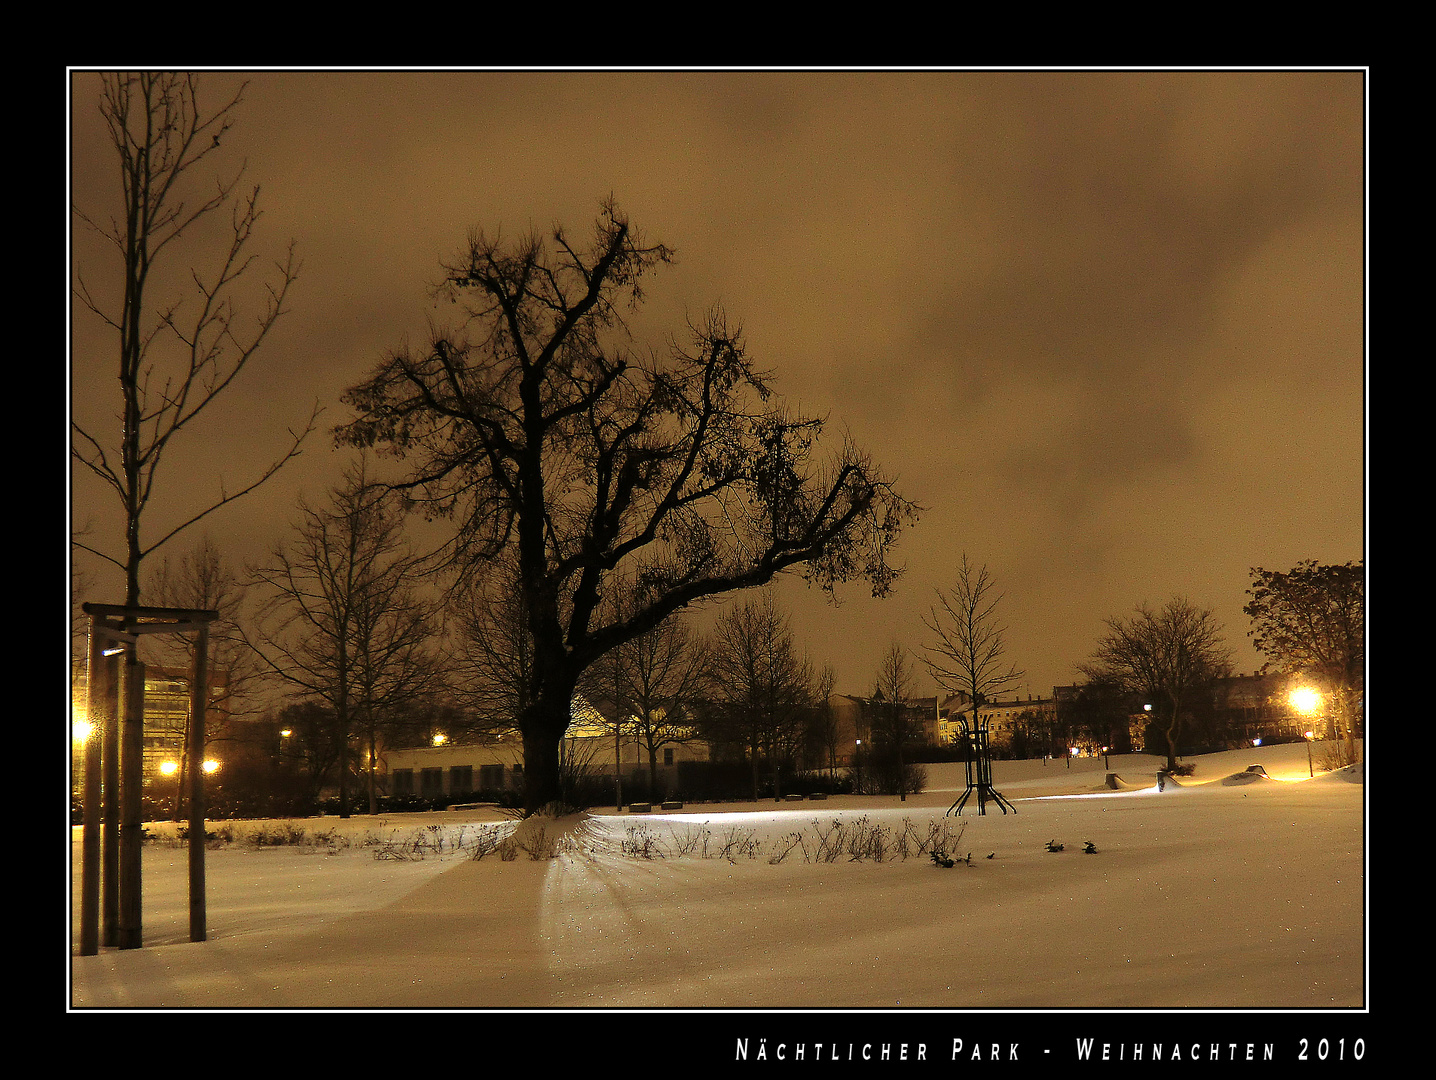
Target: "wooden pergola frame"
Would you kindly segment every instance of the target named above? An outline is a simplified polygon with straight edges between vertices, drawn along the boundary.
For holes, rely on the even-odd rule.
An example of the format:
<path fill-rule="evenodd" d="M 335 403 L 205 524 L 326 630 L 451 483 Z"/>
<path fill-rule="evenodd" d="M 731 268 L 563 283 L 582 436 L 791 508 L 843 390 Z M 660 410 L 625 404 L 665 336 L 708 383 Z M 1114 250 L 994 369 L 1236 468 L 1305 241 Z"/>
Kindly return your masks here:
<path fill-rule="evenodd" d="M 142 607 L 86 603 L 81 606 L 90 619 L 88 662 L 88 714 L 94 729 L 85 746 L 83 786 L 84 815 L 81 874 L 81 956 L 98 953 L 103 922 L 103 945 L 137 949 L 142 943 L 141 879 L 144 667 L 139 661 L 135 649 L 141 635 L 197 632 L 191 683 L 191 717 L 187 739 L 191 763 L 202 761 L 204 749 L 209 626 L 219 615 L 214 610 Z M 189 859 L 190 941 L 205 941 L 204 812 L 204 771 L 197 766 L 189 769 Z"/>

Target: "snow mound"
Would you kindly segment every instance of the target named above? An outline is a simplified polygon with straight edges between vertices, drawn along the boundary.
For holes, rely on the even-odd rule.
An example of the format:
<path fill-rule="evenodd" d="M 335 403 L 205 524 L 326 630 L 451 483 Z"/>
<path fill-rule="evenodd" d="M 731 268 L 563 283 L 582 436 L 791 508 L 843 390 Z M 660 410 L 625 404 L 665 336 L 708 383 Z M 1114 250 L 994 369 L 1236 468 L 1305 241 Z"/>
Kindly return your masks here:
<path fill-rule="evenodd" d="M 1247 784 L 1256 782 L 1267 781 L 1271 779 L 1261 764 L 1253 764 L 1244 771 L 1230 775 L 1222 779 L 1220 783 L 1227 786 Z"/>
<path fill-rule="evenodd" d="M 1153 785 L 1147 783 L 1136 783 L 1126 780 L 1115 772 L 1108 772 L 1103 784 L 1096 790 L 1141 790 Z"/>
<path fill-rule="evenodd" d="M 1342 782 L 1364 784 L 1364 760 L 1355 763 L 1322 775 L 1316 779 L 1329 782 Z"/>

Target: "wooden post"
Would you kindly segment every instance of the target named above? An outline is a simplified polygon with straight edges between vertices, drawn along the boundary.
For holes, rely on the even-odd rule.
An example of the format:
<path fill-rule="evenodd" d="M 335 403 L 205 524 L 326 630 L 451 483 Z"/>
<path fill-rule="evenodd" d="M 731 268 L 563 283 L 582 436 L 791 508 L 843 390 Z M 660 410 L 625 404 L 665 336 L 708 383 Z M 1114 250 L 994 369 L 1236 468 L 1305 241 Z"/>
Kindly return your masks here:
<path fill-rule="evenodd" d="M 81 895 L 81 952 L 93 952 L 94 871 L 93 832 L 99 835 L 100 944 L 124 949 L 142 947 L 142 878 L 145 670 L 134 650 L 140 634 L 200 631 L 196 674 L 192 682 L 192 720 L 188 744 L 191 751 L 191 940 L 205 940 L 204 873 L 203 869 L 204 811 L 202 762 L 207 698 L 207 630 L 219 613 L 211 610 L 131 607 L 86 603 L 81 607 L 91 617 L 90 680 L 91 716 L 103 725 L 97 760 L 92 747 L 86 750 L 86 831 L 83 839 Z M 104 657 L 100 642 L 125 644 L 125 662 L 121 670 L 117 656 Z M 103 818 L 101 829 L 92 828 L 97 805 Z"/>
<path fill-rule="evenodd" d="M 191 716 L 189 736 L 189 875 L 190 941 L 197 942 L 206 940 L 205 867 L 204 862 L 205 840 L 204 756 L 207 695 L 207 656 L 208 626 L 203 624 L 198 630 L 191 683 Z"/>
<path fill-rule="evenodd" d="M 121 949 L 139 948 L 142 944 L 142 902 L 141 873 L 143 828 L 143 759 L 144 667 L 132 649 L 126 654 L 122 700 L 120 864 L 119 945 Z"/>
<path fill-rule="evenodd" d="M 104 735 L 110 724 L 106 717 L 110 707 L 107 659 L 104 655 L 104 641 L 99 632 L 97 617 L 91 615 L 87 664 L 87 718 L 91 727 L 84 746 L 82 859 L 81 864 L 81 912 L 80 955 L 96 955 L 99 947 L 99 912 L 101 857 L 102 743 Z"/>
<path fill-rule="evenodd" d="M 120 659 L 118 655 L 105 656 L 106 690 L 106 708 L 102 715 L 102 786 L 103 790 L 102 857 L 102 945 L 115 947 L 119 940 L 119 863 L 120 779 Z"/>

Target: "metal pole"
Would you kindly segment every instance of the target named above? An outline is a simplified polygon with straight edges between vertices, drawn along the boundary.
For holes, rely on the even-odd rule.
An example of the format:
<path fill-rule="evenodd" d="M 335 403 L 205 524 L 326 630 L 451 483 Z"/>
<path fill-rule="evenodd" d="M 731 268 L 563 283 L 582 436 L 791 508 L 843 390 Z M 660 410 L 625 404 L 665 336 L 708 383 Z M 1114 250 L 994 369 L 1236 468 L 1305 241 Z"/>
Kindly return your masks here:
<path fill-rule="evenodd" d="M 206 940 L 206 914 L 204 844 L 205 795 L 203 762 L 205 742 L 207 691 L 207 656 L 208 626 L 202 626 L 198 631 L 191 682 L 191 719 L 189 735 L 189 875 L 190 941 L 197 942 Z"/>

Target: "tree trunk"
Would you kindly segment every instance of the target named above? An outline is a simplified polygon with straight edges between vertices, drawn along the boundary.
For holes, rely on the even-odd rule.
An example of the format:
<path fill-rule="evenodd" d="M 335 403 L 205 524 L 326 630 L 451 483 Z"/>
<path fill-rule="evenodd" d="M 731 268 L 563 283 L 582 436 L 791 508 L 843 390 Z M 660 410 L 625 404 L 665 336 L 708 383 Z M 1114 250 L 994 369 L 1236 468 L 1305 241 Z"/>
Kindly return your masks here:
<path fill-rule="evenodd" d="M 570 724 L 573 690 L 571 682 L 562 685 L 541 687 L 534 703 L 525 709 L 520 719 L 524 750 L 524 815 L 532 815 L 551 803 L 561 803 L 565 801 L 560 763 L 560 743 Z"/>

